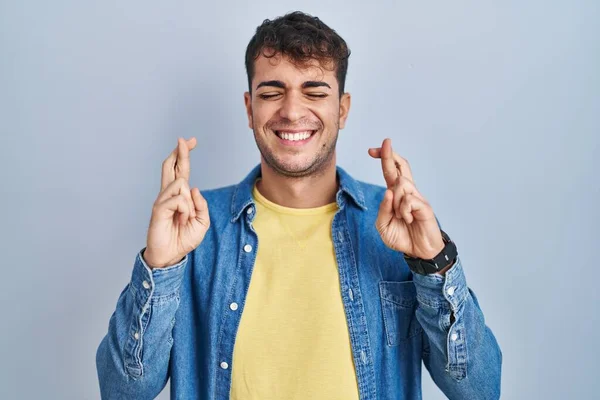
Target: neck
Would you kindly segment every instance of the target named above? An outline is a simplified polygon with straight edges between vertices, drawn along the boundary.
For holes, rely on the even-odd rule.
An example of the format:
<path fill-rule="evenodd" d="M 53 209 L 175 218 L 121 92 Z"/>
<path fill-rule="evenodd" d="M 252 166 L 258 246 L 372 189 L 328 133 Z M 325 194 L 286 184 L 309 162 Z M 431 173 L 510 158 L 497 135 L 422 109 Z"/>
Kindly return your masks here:
<path fill-rule="evenodd" d="M 257 183 L 257 188 L 262 195 L 269 200 L 284 207 L 295 208 L 315 208 L 335 202 L 338 186 L 336 174 L 335 157 L 330 164 L 323 170 L 318 173 L 308 176 L 296 178 L 281 175 L 270 167 L 262 159 L 261 166 L 262 179 Z"/>

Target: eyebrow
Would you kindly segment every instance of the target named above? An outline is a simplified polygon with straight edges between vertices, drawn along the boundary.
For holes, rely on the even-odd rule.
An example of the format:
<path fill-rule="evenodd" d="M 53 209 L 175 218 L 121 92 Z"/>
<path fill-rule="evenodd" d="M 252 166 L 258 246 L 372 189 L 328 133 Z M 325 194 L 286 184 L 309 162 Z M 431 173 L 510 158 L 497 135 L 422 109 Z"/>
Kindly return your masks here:
<path fill-rule="evenodd" d="M 264 81 L 258 84 L 256 88 L 257 89 L 267 86 L 275 87 L 283 89 L 285 88 L 285 84 L 281 81 L 276 80 L 273 80 L 269 81 Z"/>
<path fill-rule="evenodd" d="M 330 85 L 325 82 L 321 81 L 307 81 L 303 83 L 302 88 L 307 88 L 326 87 L 330 89 L 331 89 Z"/>
<path fill-rule="evenodd" d="M 267 86 L 285 89 L 286 85 L 282 81 L 276 80 L 272 80 L 270 81 L 264 81 L 258 84 L 256 90 L 260 89 L 259 88 Z M 331 89 L 330 85 L 325 82 L 321 81 L 307 81 L 302 84 L 303 89 L 309 88 L 324 87 Z"/>

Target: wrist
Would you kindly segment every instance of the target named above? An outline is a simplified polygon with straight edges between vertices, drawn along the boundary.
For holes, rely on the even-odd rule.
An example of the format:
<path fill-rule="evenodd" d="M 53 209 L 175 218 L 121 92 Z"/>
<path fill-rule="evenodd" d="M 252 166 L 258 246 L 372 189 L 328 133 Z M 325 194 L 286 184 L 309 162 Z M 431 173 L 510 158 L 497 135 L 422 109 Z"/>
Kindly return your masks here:
<path fill-rule="evenodd" d="M 412 257 L 406 253 L 404 257 L 410 269 L 414 272 L 423 275 L 434 274 L 443 275 L 451 268 L 457 256 L 457 251 L 456 246 L 444 231 L 440 231 L 442 235 L 443 244 L 440 249 L 436 248 L 430 252 L 426 252 L 422 257 Z"/>
<path fill-rule="evenodd" d="M 440 235 L 440 241 L 428 251 L 426 252 L 425 253 L 423 257 L 419 257 L 419 258 L 426 259 L 432 259 L 438 255 L 445 248 L 445 244 Z"/>
<path fill-rule="evenodd" d="M 165 262 L 163 261 L 156 260 L 151 252 L 147 248 L 142 251 L 142 257 L 147 266 L 151 269 L 156 269 L 163 268 L 168 266 L 177 264 L 180 260 L 179 261 L 175 260 Z"/>

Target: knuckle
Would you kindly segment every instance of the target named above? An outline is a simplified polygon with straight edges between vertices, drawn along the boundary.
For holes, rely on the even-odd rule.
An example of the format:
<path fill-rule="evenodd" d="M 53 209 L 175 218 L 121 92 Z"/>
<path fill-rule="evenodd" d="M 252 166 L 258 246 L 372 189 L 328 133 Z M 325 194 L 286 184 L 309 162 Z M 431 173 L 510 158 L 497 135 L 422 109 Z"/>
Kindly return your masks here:
<path fill-rule="evenodd" d="M 412 186 L 412 182 L 408 178 L 404 176 L 400 176 L 399 183 L 399 185 L 406 186 Z"/>
<path fill-rule="evenodd" d="M 160 203 L 155 203 L 153 206 L 152 211 L 154 214 L 158 214 L 162 212 L 163 210 L 168 208 L 168 202 L 164 202 Z"/>
<path fill-rule="evenodd" d="M 402 156 L 397 154 L 396 157 L 396 162 L 400 164 L 408 164 L 408 160 Z"/>
<path fill-rule="evenodd" d="M 402 175 L 399 179 L 398 186 L 400 188 L 405 192 L 412 191 L 413 188 L 414 190 L 414 186 L 410 180 L 410 179 L 407 178 L 403 176 Z"/>
<path fill-rule="evenodd" d="M 178 194 L 185 193 L 186 189 L 188 189 L 188 185 L 187 181 L 183 178 L 179 177 L 174 180 L 172 184 L 174 188 L 176 188 L 180 193 Z"/>

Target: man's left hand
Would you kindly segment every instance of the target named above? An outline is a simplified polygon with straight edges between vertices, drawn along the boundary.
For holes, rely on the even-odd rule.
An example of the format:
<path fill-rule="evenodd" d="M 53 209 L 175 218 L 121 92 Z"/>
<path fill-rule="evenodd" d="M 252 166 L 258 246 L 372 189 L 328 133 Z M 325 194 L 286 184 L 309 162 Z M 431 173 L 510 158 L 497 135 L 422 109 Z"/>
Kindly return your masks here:
<path fill-rule="evenodd" d="M 445 246 L 441 233 L 431 206 L 418 191 L 414 183 L 411 170 L 407 160 L 392 151 L 391 139 L 385 139 L 381 147 L 369 149 L 369 156 L 381 159 L 382 169 L 387 186 L 385 194 L 380 206 L 376 223 L 376 227 L 384 243 L 391 249 L 402 252 L 409 256 L 424 259 L 430 259 L 436 256 Z"/>

